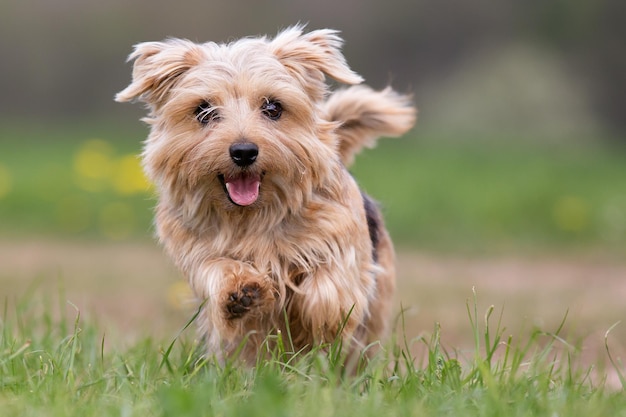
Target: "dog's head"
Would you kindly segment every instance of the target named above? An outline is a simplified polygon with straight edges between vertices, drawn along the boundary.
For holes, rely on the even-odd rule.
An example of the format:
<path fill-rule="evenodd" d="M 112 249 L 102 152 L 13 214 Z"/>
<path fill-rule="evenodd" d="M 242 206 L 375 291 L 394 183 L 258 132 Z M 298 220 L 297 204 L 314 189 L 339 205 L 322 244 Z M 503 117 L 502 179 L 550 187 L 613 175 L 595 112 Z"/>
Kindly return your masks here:
<path fill-rule="evenodd" d="M 205 203 L 222 210 L 253 209 L 266 205 L 291 203 L 299 204 L 313 188 L 326 180 L 330 161 L 338 161 L 334 134 L 335 124 L 325 120 L 320 109 L 327 92 L 325 75 L 348 84 L 360 83 L 362 79 L 348 67 L 340 51 L 342 41 L 333 30 L 319 30 L 304 34 L 299 26 L 282 31 L 275 39 L 248 38 L 226 45 L 212 43 L 198 44 L 189 41 L 173 39 L 139 44 L 129 58 L 134 61 L 133 79 L 130 85 L 115 97 L 119 102 L 137 99 L 146 103 L 150 112 L 145 121 L 152 126 L 144 151 L 144 165 L 148 175 L 161 191 L 197 205 Z"/>

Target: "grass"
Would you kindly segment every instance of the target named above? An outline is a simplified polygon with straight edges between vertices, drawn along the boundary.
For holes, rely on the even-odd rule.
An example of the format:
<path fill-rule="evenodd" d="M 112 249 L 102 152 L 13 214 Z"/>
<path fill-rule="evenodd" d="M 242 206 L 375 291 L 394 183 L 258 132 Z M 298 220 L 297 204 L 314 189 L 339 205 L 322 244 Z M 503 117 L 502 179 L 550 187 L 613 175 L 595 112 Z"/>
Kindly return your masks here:
<path fill-rule="evenodd" d="M 594 249 L 622 254 L 626 252 L 626 197 L 624 193 L 626 154 L 623 149 L 585 144 L 543 144 L 521 141 L 463 142 L 439 141 L 434 137 L 423 138 L 418 135 L 400 140 L 382 140 L 376 150 L 363 153 L 352 170 L 365 190 L 381 202 L 394 240 L 403 245 L 441 251 L 481 251 L 551 249 Z M 137 155 L 146 130 L 110 129 L 95 125 L 69 128 L 2 130 L 0 134 L 0 227 L 6 235 L 43 234 L 54 236 L 104 238 L 112 241 L 149 237 L 152 232 L 152 210 L 155 200 L 149 187 L 141 176 Z"/>
<path fill-rule="evenodd" d="M 239 367 L 235 362 L 218 365 L 198 355 L 200 348 L 185 329 L 169 343 L 146 339 L 122 348 L 108 340 L 97 324 L 84 322 L 76 309 L 68 316 L 64 306 L 59 307 L 62 313 L 54 314 L 51 305 L 42 307 L 36 297 L 30 296 L 19 302 L 14 311 L 5 306 L 0 344 L 0 408 L 6 416 L 273 416 L 423 416 L 622 416 L 626 415 L 626 397 L 622 390 L 608 390 L 601 379 L 592 378 L 592 369 L 581 368 L 577 363 L 577 349 L 571 346 L 560 333 L 562 326 L 550 333 L 536 329 L 518 341 L 511 337 L 504 339 L 501 322 L 494 322 L 491 306 L 482 317 L 477 310 L 475 297 L 467 303 L 468 329 L 475 339 L 475 350 L 468 358 L 448 353 L 440 343 L 440 330 L 436 324 L 431 336 L 405 340 L 401 333 L 355 375 L 345 375 L 344 360 L 337 352 L 337 342 L 307 354 L 293 354 L 279 348 L 250 368 Z"/>

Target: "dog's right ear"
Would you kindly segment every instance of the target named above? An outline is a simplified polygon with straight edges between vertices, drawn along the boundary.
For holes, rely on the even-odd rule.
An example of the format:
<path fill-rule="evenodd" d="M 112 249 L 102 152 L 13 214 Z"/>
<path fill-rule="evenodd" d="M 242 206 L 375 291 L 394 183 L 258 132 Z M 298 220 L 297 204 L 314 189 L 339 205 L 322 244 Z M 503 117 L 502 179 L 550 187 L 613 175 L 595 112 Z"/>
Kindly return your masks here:
<path fill-rule="evenodd" d="M 336 30 L 325 29 L 317 30 L 304 34 L 302 24 L 281 31 L 271 43 L 271 50 L 278 59 L 307 89 L 309 94 L 319 101 L 323 97 L 326 90 L 324 74 L 340 82 L 348 84 L 360 84 L 364 79 L 349 68 L 341 51 L 343 41 Z"/>
<path fill-rule="evenodd" d="M 135 60 L 134 64 L 131 84 L 115 96 L 115 101 L 122 102 L 137 99 L 155 107 L 162 103 L 170 89 L 179 77 L 191 68 L 199 64 L 204 57 L 203 51 L 199 45 L 187 40 L 171 39 L 163 42 L 148 42 L 137 44 L 127 61 Z"/>

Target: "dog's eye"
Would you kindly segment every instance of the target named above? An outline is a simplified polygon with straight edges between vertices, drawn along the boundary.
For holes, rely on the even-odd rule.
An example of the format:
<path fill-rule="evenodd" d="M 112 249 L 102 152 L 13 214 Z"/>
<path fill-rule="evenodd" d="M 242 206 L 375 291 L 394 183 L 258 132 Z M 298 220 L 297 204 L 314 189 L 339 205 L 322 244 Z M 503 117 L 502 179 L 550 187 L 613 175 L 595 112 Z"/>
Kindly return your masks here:
<path fill-rule="evenodd" d="M 261 107 L 261 110 L 264 115 L 271 120 L 277 120 L 281 117 L 283 109 L 281 103 L 277 101 L 271 100 L 266 100 Z"/>
<path fill-rule="evenodd" d="M 217 109 L 208 102 L 204 101 L 197 107 L 194 113 L 196 120 L 203 124 L 207 124 L 213 121 L 219 120 L 219 114 Z"/>

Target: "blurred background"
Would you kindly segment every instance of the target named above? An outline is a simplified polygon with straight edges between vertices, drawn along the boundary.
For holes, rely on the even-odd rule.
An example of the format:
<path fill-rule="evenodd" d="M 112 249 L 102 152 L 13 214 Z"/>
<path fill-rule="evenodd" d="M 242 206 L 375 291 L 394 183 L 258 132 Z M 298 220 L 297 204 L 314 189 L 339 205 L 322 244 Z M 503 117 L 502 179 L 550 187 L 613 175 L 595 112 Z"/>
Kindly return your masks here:
<path fill-rule="evenodd" d="M 452 344 L 468 336 L 465 304 L 475 285 L 481 302 L 504 307 L 512 328 L 558 323 L 569 308 L 571 325 L 582 338 L 605 330 L 626 315 L 626 109 L 625 2 L 618 0 L 580 1 L 535 1 L 387 0 L 224 2 L 187 0 L 165 1 L 23 0 L 0 3 L 0 269 L 0 295 L 11 298 L 32 288 L 63 287 L 75 304 L 122 329 L 136 329 L 140 325 L 158 332 L 179 325 L 187 313 L 180 311 L 179 277 L 152 239 L 151 212 L 155 200 L 136 159 L 147 130 L 138 120 L 145 112 L 139 105 L 113 103 L 113 96 L 130 82 L 131 65 L 125 61 L 135 43 L 172 37 L 227 42 L 243 36 L 269 34 L 296 23 L 308 23 L 308 29 L 331 27 L 342 31 L 348 63 L 375 88 L 392 87 L 412 93 L 420 110 L 418 126 L 403 139 L 381 141 L 378 149 L 361 154 L 352 171 L 364 188 L 381 202 L 399 252 L 401 304 L 415 307 L 407 326 L 411 336 L 430 329 L 437 320 Z M 626 331 L 615 330 L 622 345 Z"/>

